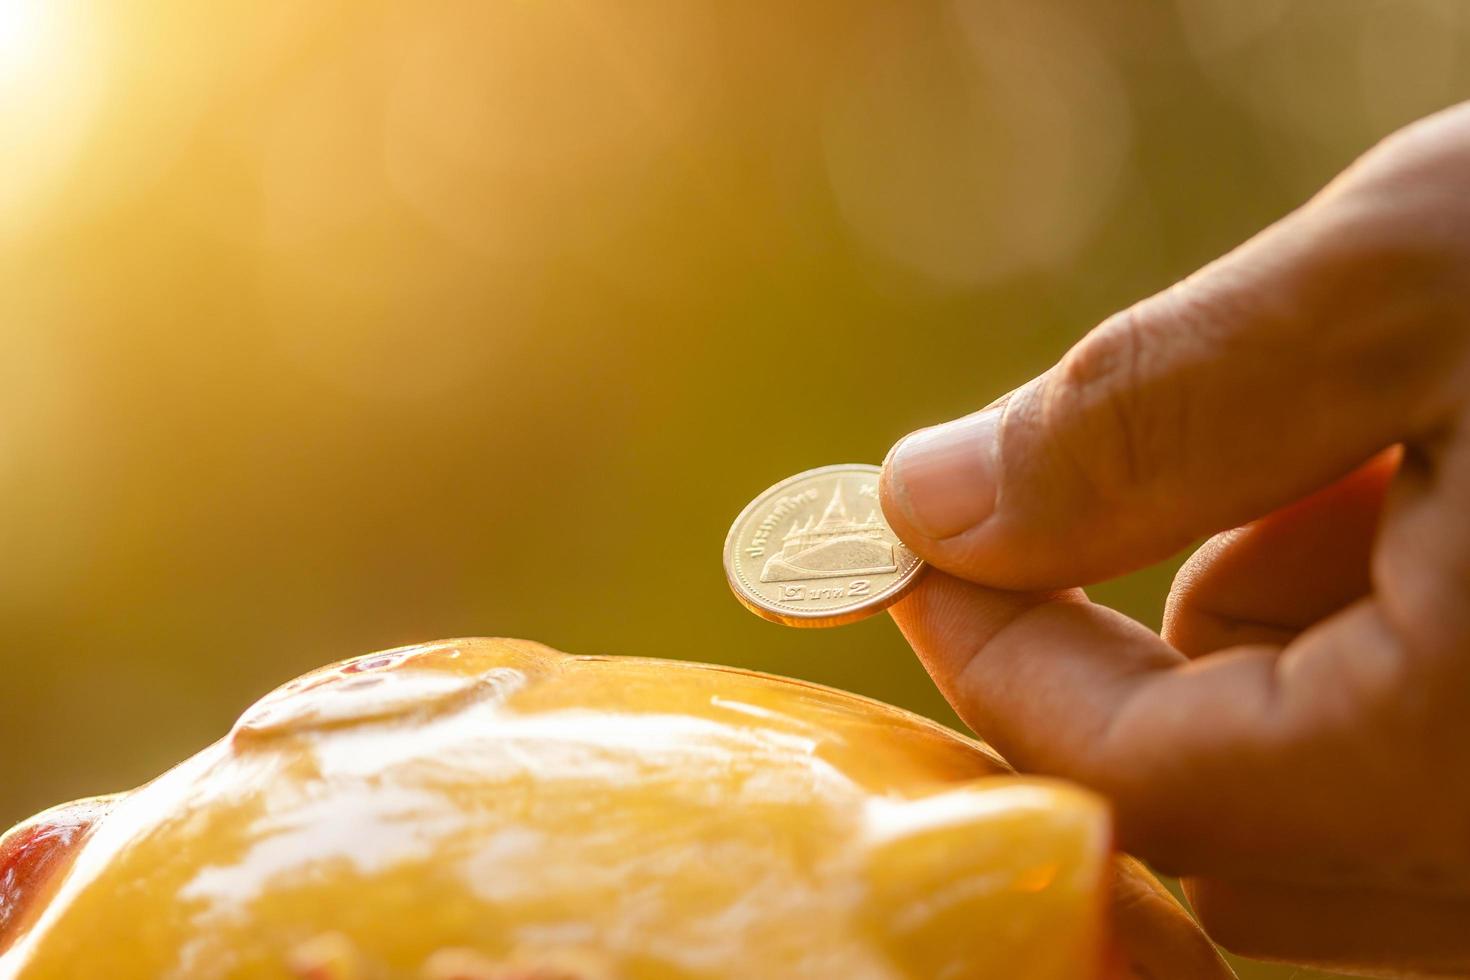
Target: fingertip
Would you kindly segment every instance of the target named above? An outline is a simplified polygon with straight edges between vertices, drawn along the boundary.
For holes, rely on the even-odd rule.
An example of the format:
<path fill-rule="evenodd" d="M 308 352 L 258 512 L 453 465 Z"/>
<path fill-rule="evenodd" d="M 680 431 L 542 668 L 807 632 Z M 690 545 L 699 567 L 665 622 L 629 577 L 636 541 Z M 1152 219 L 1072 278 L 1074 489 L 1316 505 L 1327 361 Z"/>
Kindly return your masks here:
<path fill-rule="evenodd" d="M 894 511 L 912 535 L 932 540 L 951 538 L 983 522 L 995 510 L 997 477 L 996 440 L 1002 408 L 995 407 L 908 434 L 893 447 L 884 463 L 885 512 Z"/>
<path fill-rule="evenodd" d="M 1106 578 L 1117 558 L 1107 548 L 1117 526 L 1098 526 L 1090 515 L 1096 501 L 1069 492 L 1067 480 L 1047 476 L 1054 464 L 1037 462 L 1048 455 L 1031 449 L 1044 375 L 980 411 L 908 434 L 889 449 L 880 476 L 880 501 L 886 520 L 897 536 L 927 563 L 958 578 L 990 588 L 1021 592 L 1063 590 Z"/>
<path fill-rule="evenodd" d="M 1170 643 L 1191 658 L 1243 643 L 1284 645 L 1301 631 L 1371 592 L 1370 561 L 1384 500 L 1398 467 L 1400 452 L 1394 449 L 1384 452 L 1338 482 L 1250 524 L 1213 536 L 1184 562 L 1174 580 L 1166 607 L 1162 635 Z"/>
<path fill-rule="evenodd" d="M 893 445 L 884 460 L 879 481 L 880 505 L 888 524 L 903 543 L 937 570 L 966 581 L 1012 590 L 1030 583 L 1012 580 L 1005 562 L 992 575 L 989 554 L 997 540 L 995 515 L 998 501 L 998 450 L 994 444 L 1003 403 L 966 417 L 909 433 Z"/>

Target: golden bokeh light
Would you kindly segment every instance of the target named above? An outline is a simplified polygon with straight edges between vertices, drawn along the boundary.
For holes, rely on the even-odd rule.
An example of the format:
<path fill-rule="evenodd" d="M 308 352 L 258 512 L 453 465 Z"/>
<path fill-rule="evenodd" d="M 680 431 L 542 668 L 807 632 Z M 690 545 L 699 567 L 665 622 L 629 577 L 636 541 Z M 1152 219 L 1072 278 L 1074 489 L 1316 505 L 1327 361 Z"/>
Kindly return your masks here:
<path fill-rule="evenodd" d="M 1386 134 L 1429 110 L 1465 97 L 1464 68 L 1469 54 L 1470 8 L 1456 0 L 1402 0 L 1323 7 L 1268 0 L 1223 4 L 1208 0 L 1177 0 L 1186 39 L 1217 86 L 1263 122 L 1272 133 L 1290 134 L 1292 144 L 1305 137 L 1345 165 L 1362 147 L 1350 134 L 1364 130 Z M 1293 150 L 1281 154 L 1275 165 L 1307 190 L 1321 178 L 1311 154 L 1299 155 Z"/>
<path fill-rule="evenodd" d="M 37 0 L 0 0 L 0 80 L 8 82 L 28 66 L 43 57 L 48 31 L 47 6 Z"/>
<path fill-rule="evenodd" d="M 77 0 L 0 0 L 0 239 L 35 231 L 33 222 L 62 191 L 103 96 L 105 66 L 96 26 Z"/>
<path fill-rule="evenodd" d="M 1109 207 L 1130 138 L 1127 107 L 1114 72 L 1101 50 L 1060 11 L 1031 6 L 1001 7 L 971 0 L 940 9 L 910 6 L 883 8 L 870 13 L 864 36 L 833 90 L 824 132 L 827 163 L 837 200 L 854 230 L 877 252 L 950 285 L 974 286 L 1063 263 L 1074 253 Z"/>

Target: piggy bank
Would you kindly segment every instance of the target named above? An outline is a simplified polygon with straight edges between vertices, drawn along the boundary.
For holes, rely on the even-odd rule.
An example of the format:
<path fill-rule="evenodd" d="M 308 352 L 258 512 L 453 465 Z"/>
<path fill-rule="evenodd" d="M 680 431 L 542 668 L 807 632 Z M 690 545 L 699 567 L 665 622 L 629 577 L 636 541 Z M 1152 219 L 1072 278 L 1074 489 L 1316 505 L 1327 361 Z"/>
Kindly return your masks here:
<path fill-rule="evenodd" d="M 55 807 L 0 837 L 0 978 L 311 978 L 315 980 L 713 980 L 719 978 L 1088 980 L 1129 977 L 1213 979 L 1230 975 L 1184 912 L 1141 868 L 1112 854 L 1109 810 L 1101 800 L 1069 784 L 1015 776 L 988 747 L 915 715 L 844 692 L 735 669 L 655 660 L 565 655 L 529 641 L 465 639 L 399 649 L 334 664 L 286 684 L 246 712 L 227 737 L 136 791 Z"/>

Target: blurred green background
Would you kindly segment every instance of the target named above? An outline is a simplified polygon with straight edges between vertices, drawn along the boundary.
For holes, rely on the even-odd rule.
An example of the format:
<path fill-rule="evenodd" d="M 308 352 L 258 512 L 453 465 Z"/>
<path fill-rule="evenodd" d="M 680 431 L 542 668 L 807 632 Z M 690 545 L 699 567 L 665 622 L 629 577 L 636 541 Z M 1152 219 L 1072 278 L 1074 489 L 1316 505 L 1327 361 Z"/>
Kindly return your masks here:
<path fill-rule="evenodd" d="M 1187 273 L 1292 208 L 1384 133 L 1470 93 L 1470 6 L 1456 0 L 882 3 L 864 0 L 793 3 L 345 2 L 0 0 L 0 827 L 54 801 L 137 785 L 220 735 L 247 704 L 278 683 L 326 661 L 411 641 L 465 634 L 517 634 L 575 651 L 701 659 L 813 678 L 953 720 L 885 618 L 834 631 L 789 631 L 751 617 L 727 594 L 718 557 L 728 521 L 755 492 L 796 470 L 837 461 L 877 461 L 905 430 L 972 410 L 1043 369 L 1101 317 Z M 1097 597 L 1157 624 L 1170 567 L 1096 588 Z M 1245 967 L 1244 977 L 1308 977 L 1308 971 Z"/>

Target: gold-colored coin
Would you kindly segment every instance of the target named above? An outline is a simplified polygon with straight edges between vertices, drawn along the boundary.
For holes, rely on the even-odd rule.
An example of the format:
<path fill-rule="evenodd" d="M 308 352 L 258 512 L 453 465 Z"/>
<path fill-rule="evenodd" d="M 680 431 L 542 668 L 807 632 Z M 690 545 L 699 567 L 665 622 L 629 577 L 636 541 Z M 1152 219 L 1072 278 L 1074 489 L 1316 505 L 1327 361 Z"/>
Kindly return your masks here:
<path fill-rule="evenodd" d="M 926 565 L 900 541 L 882 517 L 878 488 L 880 467 L 866 464 L 839 464 L 806 471 L 770 487 L 743 510 L 732 525 L 724 546 L 724 565 L 728 581 L 739 600 L 761 617 L 795 627 L 835 626 L 862 619 L 895 603 L 915 584 Z"/>

